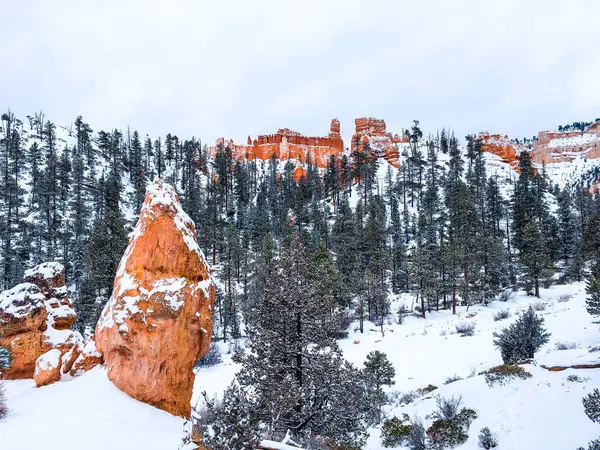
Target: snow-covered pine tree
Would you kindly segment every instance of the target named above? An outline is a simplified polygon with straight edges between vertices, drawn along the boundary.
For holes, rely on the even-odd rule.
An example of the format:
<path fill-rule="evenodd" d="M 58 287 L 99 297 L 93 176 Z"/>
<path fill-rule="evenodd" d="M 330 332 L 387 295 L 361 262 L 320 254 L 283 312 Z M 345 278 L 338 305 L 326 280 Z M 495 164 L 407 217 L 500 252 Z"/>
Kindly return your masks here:
<path fill-rule="evenodd" d="M 600 317 L 600 263 L 596 263 L 592 268 L 592 272 L 590 276 L 586 282 L 586 291 L 587 295 L 586 300 L 586 304 L 588 313 L 596 317 Z"/>
<path fill-rule="evenodd" d="M 317 296 L 315 286 L 310 282 L 308 257 L 300 238 L 296 233 L 289 248 L 285 250 L 270 276 L 266 279 L 256 306 L 249 312 L 248 339 L 249 352 L 241 356 L 242 369 L 237 378 L 243 388 L 252 387 L 257 402 L 255 407 L 263 424 L 273 438 L 290 430 L 295 441 L 301 441 L 315 435 L 339 445 L 360 444 L 364 438 L 363 409 L 364 390 L 359 371 L 344 360 L 333 336 L 337 325 L 331 321 L 331 311 L 336 308 L 329 296 Z"/>
<path fill-rule="evenodd" d="M 494 333 L 494 345 L 500 349 L 503 360 L 505 364 L 515 364 L 524 360 L 534 358 L 535 353 L 540 347 L 548 342 L 550 335 L 543 326 L 544 319 L 536 314 L 531 306 L 515 323 L 504 329 L 499 333 Z"/>
<path fill-rule="evenodd" d="M 378 351 L 373 351 L 368 354 L 364 363 L 363 372 L 365 380 L 369 405 L 369 409 L 373 416 L 375 423 L 379 423 L 382 418 L 381 413 L 381 409 L 386 402 L 387 398 L 383 388 L 385 386 L 390 386 L 394 384 L 395 370 L 392 364 L 385 353 Z"/>

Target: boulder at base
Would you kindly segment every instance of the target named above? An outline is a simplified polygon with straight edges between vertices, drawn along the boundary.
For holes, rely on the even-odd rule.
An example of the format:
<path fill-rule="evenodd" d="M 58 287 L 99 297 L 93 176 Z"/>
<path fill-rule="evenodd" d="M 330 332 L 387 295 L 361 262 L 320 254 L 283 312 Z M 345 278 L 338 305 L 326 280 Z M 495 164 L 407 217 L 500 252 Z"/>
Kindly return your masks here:
<path fill-rule="evenodd" d="M 79 354 L 83 341 L 81 334 L 70 329 L 77 317 L 64 285 L 65 269 L 59 262 L 46 262 L 26 271 L 24 282 L 0 294 L 0 345 L 7 346 L 13 357 L 13 364 L 2 374 L 6 379 L 32 378 L 36 369 L 36 360 L 50 350 L 59 349 L 63 362 L 63 373 L 68 372 Z"/>
<path fill-rule="evenodd" d="M 52 349 L 39 357 L 36 361 L 34 376 L 35 383 L 38 387 L 45 386 L 60 380 L 61 376 L 62 355 L 59 349 Z"/>
<path fill-rule="evenodd" d="M 116 274 L 113 293 L 102 313 L 95 332 L 97 349 L 103 354 L 109 378 L 116 386 L 131 396 L 178 416 L 187 417 L 191 410 L 190 402 L 194 380 L 193 363 L 208 351 L 212 332 L 211 310 L 214 303 L 214 287 L 208 265 L 197 243 L 194 223 L 182 209 L 177 195 L 173 187 L 157 179 L 147 190 L 140 217 Z"/>

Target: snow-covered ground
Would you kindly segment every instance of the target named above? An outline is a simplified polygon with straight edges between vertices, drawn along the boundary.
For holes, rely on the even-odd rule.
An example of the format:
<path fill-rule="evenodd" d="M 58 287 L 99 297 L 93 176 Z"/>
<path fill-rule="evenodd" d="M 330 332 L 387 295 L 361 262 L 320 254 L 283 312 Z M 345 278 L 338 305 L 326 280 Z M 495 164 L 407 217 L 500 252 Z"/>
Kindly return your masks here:
<path fill-rule="evenodd" d="M 501 449 L 517 450 L 521 449 L 570 450 L 600 436 L 600 427 L 585 416 L 580 399 L 594 387 L 600 386 L 600 369 L 550 372 L 540 366 L 564 365 L 600 362 L 600 352 L 589 353 L 589 348 L 600 342 L 600 326 L 592 323 L 592 318 L 585 310 L 584 282 L 542 289 L 540 300 L 520 292 L 507 302 L 494 302 L 490 306 L 459 307 L 456 317 L 448 311 L 433 312 L 425 319 L 407 317 L 402 325 L 393 323 L 384 325 L 384 336 L 374 324 L 366 323 L 364 335 L 352 327 L 348 338 L 340 341 L 345 357 L 360 366 L 369 352 L 376 349 L 385 352 L 396 368 L 396 383 L 391 390 L 407 392 L 432 384 L 440 388 L 433 393 L 446 397 L 462 395 L 464 406 L 475 409 L 479 416 L 471 426 L 468 441 L 459 449 L 476 450 L 479 430 L 486 426 L 497 434 Z M 11 413 L 0 425 L 0 449 L 7 450 L 41 448 L 45 450 L 86 449 L 112 449 L 176 450 L 182 435 L 182 420 L 130 398 L 111 384 L 103 368 L 97 368 L 81 377 L 37 389 L 32 380 L 5 381 Z M 528 306 L 540 302 L 546 303 L 546 309 L 538 313 L 544 317 L 546 327 L 552 334 L 550 342 L 537 353 L 535 364 L 524 366 L 534 377 L 490 388 L 478 373 L 501 363 L 500 353 L 494 348 L 492 333 L 512 323 Z M 198 370 L 192 403 L 205 391 L 211 394 L 221 394 L 239 368 L 226 353 L 227 346 L 223 346 L 223 363 Z M 436 406 L 430 393 L 403 407 L 388 406 L 386 415 L 417 415 L 424 419 Z M 475 323 L 475 336 L 462 337 L 456 333 L 455 325 L 462 322 Z M 379 428 L 373 428 L 365 449 L 382 450 Z M 392 310 L 405 303 L 410 306 L 413 297 L 401 295 L 395 298 Z M 493 320 L 494 313 L 509 309 L 512 316 L 499 322 Z M 578 347 L 570 350 L 555 350 L 557 342 L 574 343 Z M 585 380 L 576 384 L 565 379 L 573 372 Z M 444 386 L 445 379 L 459 375 L 464 379 Z"/>

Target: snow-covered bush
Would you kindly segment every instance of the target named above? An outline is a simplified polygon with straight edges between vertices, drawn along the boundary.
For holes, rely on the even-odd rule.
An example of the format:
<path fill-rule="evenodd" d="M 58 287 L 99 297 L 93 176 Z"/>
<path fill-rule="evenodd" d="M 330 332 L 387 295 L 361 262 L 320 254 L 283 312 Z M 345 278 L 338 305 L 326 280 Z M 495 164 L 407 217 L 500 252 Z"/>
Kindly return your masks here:
<path fill-rule="evenodd" d="M 579 344 L 578 344 L 574 342 L 557 342 L 555 345 L 555 349 L 559 351 L 567 350 L 576 349 L 580 348 Z"/>
<path fill-rule="evenodd" d="M 444 382 L 444 385 L 450 384 L 454 382 L 462 380 L 463 378 L 455 374 L 455 375 L 452 376 L 447 378 Z"/>
<path fill-rule="evenodd" d="M 600 392 L 596 387 L 588 396 L 584 397 L 582 401 L 586 415 L 594 422 L 600 423 Z"/>
<path fill-rule="evenodd" d="M 573 297 L 573 295 L 571 294 L 564 294 L 558 297 L 558 302 L 563 303 L 561 302 L 566 302 L 570 301 Z"/>
<path fill-rule="evenodd" d="M 7 405 L 3 382 L 0 379 L 0 420 L 2 420 L 8 415 L 9 409 Z M 1 437 L 0 440 L 1 442 Z"/>
<path fill-rule="evenodd" d="M 420 396 L 416 391 L 411 391 L 404 393 L 400 391 L 394 391 L 389 394 L 389 400 L 390 404 L 397 406 L 396 407 L 410 404 Z"/>
<path fill-rule="evenodd" d="M 434 385 L 430 384 L 426 386 L 417 390 L 417 393 L 420 395 L 424 395 L 429 393 L 437 389 L 438 389 L 438 387 Z"/>
<path fill-rule="evenodd" d="M 411 422 L 412 428 L 407 440 L 406 446 L 411 450 L 427 450 L 427 437 L 426 433 L 425 428 L 422 422 L 419 418 L 414 418 Z"/>
<path fill-rule="evenodd" d="M 210 347 L 208 352 L 199 360 L 196 362 L 195 367 L 208 367 L 213 366 L 222 362 L 222 355 L 219 346 L 213 343 Z"/>
<path fill-rule="evenodd" d="M 498 446 L 496 435 L 490 431 L 489 427 L 485 427 L 480 430 L 479 439 L 479 447 L 488 450 L 494 448 Z"/>
<path fill-rule="evenodd" d="M 534 357 L 535 352 L 543 345 L 549 341 L 550 335 L 543 326 L 544 319 L 536 314 L 531 306 L 515 323 L 504 329 L 499 333 L 494 333 L 494 345 L 500 349 L 504 364 L 514 364 Z"/>
<path fill-rule="evenodd" d="M 402 420 L 395 416 L 390 419 L 384 421 L 381 429 L 382 445 L 385 447 L 397 447 L 405 443 L 408 439 L 413 429 L 413 427 L 407 414 L 403 414 Z"/>
<path fill-rule="evenodd" d="M 431 449 L 441 449 L 454 447 L 467 441 L 470 424 L 477 418 L 477 414 L 474 410 L 467 408 L 459 409 L 462 401 L 462 397 L 454 397 L 447 399 L 440 397 L 436 397 L 437 408 L 431 415 L 435 420 L 427 430 L 428 440 Z"/>
<path fill-rule="evenodd" d="M 456 396 L 458 397 L 453 396 L 450 398 L 445 398 L 438 395 L 433 395 L 436 402 L 436 409 L 431 415 L 432 419 L 449 421 L 455 419 L 459 412 L 459 409 L 462 403 L 462 396 Z"/>
<path fill-rule="evenodd" d="M 570 382 L 576 383 L 580 383 L 585 381 L 588 379 L 580 377 L 579 376 L 575 374 L 571 374 L 567 376 L 566 380 Z"/>
<path fill-rule="evenodd" d="M 511 290 L 506 290 L 502 292 L 497 296 L 497 300 L 501 301 L 502 302 L 506 302 L 512 299 L 513 295 L 513 291 Z"/>
<path fill-rule="evenodd" d="M 511 316 L 510 310 L 499 310 L 493 317 L 494 321 L 498 321 L 503 320 Z"/>
<path fill-rule="evenodd" d="M 203 405 L 197 405 L 192 414 L 193 432 L 201 437 L 202 443 L 214 450 L 228 450 L 232 449 L 249 450 L 254 450 L 260 441 L 260 435 L 259 420 L 255 406 L 248 398 L 246 392 L 234 381 L 225 391 L 222 402 L 215 398 L 211 399 L 203 392 Z"/>
<path fill-rule="evenodd" d="M 532 374 L 521 367 L 517 365 L 501 365 L 488 370 L 489 371 L 484 372 L 486 383 L 491 387 L 497 384 L 502 385 L 516 378 L 525 379 L 532 377 Z"/>
<path fill-rule="evenodd" d="M 547 304 L 543 302 L 537 302 L 533 304 L 532 307 L 535 311 L 542 311 L 546 310 Z"/>
<path fill-rule="evenodd" d="M 475 324 L 473 323 L 462 322 L 457 324 L 456 325 L 456 332 L 462 336 L 473 336 L 475 332 Z"/>

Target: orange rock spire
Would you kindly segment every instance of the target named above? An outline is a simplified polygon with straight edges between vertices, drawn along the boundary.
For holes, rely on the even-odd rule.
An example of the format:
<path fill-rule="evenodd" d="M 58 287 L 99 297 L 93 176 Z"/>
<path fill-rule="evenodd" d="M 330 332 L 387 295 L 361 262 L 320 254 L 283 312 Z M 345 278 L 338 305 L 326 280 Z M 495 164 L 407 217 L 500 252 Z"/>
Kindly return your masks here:
<path fill-rule="evenodd" d="M 178 416 L 189 416 L 191 409 L 190 401 L 194 378 L 192 370 L 195 362 L 208 351 L 212 332 L 211 310 L 214 304 L 214 288 L 209 267 L 197 243 L 194 223 L 181 208 L 178 197 L 173 187 L 157 179 L 147 190 L 139 220 L 116 274 L 113 294 L 104 309 L 96 329 L 96 342 L 98 350 L 103 354 L 109 377 L 114 384 L 131 396 Z"/>

